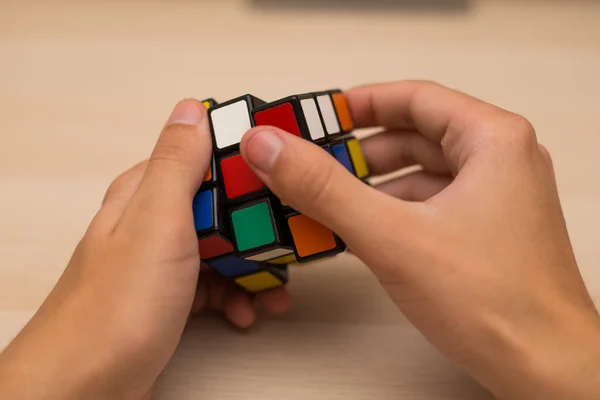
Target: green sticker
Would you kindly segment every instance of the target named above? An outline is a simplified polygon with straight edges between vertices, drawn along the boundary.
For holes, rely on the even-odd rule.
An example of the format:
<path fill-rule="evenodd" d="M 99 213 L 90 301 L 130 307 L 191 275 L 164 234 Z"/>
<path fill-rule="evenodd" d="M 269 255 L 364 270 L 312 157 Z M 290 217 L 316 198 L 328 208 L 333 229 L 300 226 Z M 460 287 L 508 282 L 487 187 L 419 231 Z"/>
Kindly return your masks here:
<path fill-rule="evenodd" d="M 268 204 L 263 202 L 252 206 L 232 212 L 232 219 L 233 227 L 237 243 L 238 251 L 244 251 L 256 248 L 273 243 L 275 240 L 275 235 Z"/>

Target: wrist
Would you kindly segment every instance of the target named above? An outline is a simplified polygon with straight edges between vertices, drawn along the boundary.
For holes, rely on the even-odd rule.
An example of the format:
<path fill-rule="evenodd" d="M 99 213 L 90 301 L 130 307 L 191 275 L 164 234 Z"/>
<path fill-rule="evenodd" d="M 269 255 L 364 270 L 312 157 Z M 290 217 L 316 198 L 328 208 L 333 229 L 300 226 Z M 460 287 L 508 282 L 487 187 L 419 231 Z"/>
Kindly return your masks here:
<path fill-rule="evenodd" d="M 496 356 L 490 360 L 482 381 L 500 399 L 510 400 L 523 399 L 531 400 L 535 399 L 554 400 L 590 400 L 597 399 L 597 395 L 600 391 L 600 319 L 594 310 L 571 307 L 556 307 L 543 322 L 531 320 L 525 329 L 505 329 L 502 334 L 504 345 L 496 347 L 497 351 Z"/>
<path fill-rule="evenodd" d="M 64 309 L 49 311 L 45 306 L 31 320 L 14 340 L 0 355 L 0 397 L 17 398 L 62 400 L 76 398 L 97 399 L 114 398 L 114 390 L 110 382 L 107 365 L 107 354 L 98 354 L 92 338 L 78 333 L 80 327 L 76 322 L 76 318 Z"/>

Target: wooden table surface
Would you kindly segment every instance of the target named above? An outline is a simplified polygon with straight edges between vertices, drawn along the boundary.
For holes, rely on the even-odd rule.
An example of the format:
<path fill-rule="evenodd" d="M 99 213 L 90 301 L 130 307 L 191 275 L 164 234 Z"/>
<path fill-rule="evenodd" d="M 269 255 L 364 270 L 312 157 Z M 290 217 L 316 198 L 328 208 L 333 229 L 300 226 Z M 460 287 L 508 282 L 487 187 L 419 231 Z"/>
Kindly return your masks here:
<path fill-rule="evenodd" d="M 269 7 L 268 2 L 235 0 L 203 1 L 20 1 L 0 0 L 0 345 L 5 345 L 27 321 L 58 278 L 114 175 L 148 155 L 174 102 L 183 97 L 214 97 L 221 101 L 248 92 L 270 100 L 291 93 L 371 82 L 415 78 L 436 80 L 527 116 L 536 126 L 541 141 L 550 149 L 555 163 L 563 205 L 580 266 L 595 300 L 600 302 L 600 170 L 597 166 L 600 143 L 600 3 L 592 1 L 472 1 L 467 8 L 447 11 L 404 9 L 319 8 Z M 158 387 L 158 399 L 488 399 L 489 395 L 436 352 L 399 314 L 366 268 L 348 255 L 293 272 L 290 288 L 294 296 L 294 310 L 283 318 L 265 318 L 247 335 L 232 331 L 219 319 L 211 316 L 193 323 Z"/>

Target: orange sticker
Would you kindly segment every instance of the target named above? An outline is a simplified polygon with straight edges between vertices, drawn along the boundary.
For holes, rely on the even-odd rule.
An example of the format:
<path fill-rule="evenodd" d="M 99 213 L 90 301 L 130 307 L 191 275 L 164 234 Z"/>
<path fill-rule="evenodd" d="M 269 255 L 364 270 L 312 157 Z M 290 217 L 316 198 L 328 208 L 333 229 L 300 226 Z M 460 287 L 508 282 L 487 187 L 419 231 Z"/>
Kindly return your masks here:
<path fill-rule="evenodd" d="M 353 130 L 354 126 L 353 118 L 352 117 L 345 97 L 343 93 L 333 93 L 332 97 L 336 110 L 343 131 L 349 131 Z"/>
<path fill-rule="evenodd" d="M 206 175 L 204 179 L 204 182 L 206 182 L 212 179 L 212 167 L 209 167 L 209 168 Z"/>
<path fill-rule="evenodd" d="M 299 256 L 306 257 L 335 249 L 337 245 L 333 232 L 329 229 L 316 221 L 302 214 L 288 218 L 288 222 L 296 247 Z"/>

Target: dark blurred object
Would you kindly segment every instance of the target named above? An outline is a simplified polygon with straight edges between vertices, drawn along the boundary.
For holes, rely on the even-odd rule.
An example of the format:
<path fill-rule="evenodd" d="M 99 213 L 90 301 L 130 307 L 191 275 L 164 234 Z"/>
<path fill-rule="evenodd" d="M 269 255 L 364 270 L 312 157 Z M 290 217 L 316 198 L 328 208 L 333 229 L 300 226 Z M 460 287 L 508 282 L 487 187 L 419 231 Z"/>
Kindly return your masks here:
<path fill-rule="evenodd" d="M 389 10 L 404 11 L 410 10 L 415 11 L 464 11 L 470 8 L 471 0 L 249 0 L 252 6 L 260 9 L 271 10 L 315 9 L 330 10 L 350 10 L 373 11 Z"/>

